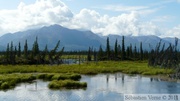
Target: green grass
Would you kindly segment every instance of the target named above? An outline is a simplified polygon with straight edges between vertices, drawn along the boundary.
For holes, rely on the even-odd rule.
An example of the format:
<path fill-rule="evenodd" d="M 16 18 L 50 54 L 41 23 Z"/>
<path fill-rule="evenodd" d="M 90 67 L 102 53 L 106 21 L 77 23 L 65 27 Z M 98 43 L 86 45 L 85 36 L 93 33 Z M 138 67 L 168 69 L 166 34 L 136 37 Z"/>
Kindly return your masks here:
<path fill-rule="evenodd" d="M 29 82 L 35 80 L 35 79 L 39 79 L 51 81 L 56 80 L 68 80 L 75 81 L 80 80 L 81 76 L 82 75 L 76 74 L 71 74 L 67 73 L 61 74 L 54 73 L 48 74 L 41 73 L 36 75 L 34 74 L 1 74 L 0 77 L 0 89 L 4 89 L 2 90 L 13 88 L 19 83 L 25 82 Z"/>
<path fill-rule="evenodd" d="M 0 67 L 0 74 L 17 73 L 32 73 L 36 72 L 41 73 L 69 73 L 86 74 L 90 74 L 107 73 L 111 73 L 120 72 L 130 74 L 138 74 L 149 75 L 166 74 L 170 74 L 174 72 L 172 69 L 168 69 L 148 67 L 147 64 L 147 62 L 141 62 L 125 61 L 121 62 L 113 61 L 102 61 L 104 62 L 93 63 L 95 62 L 81 64 L 81 65 L 76 64 L 70 65 L 58 65 L 60 66 L 54 65 L 53 66 L 47 65 L 37 65 L 39 66 L 31 65 L 33 66 L 27 65 L 15 65 L 17 66 L 7 65 L 8 66 L 2 65 Z"/>
<path fill-rule="evenodd" d="M 3 74 L 5 75 L 0 75 L 0 89 L 8 89 L 13 88 L 17 85 L 16 84 L 23 82 L 28 82 L 36 79 L 36 77 L 34 75 L 30 74 Z"/>
<path fill-rule="evenodd" d="M 62 73 L 64 74 L 60 73 L 61 74 L 57 73 L 55 73 L 51 74 L 53 73 L 47 74 L 43 74 L 45 73 L 41 74 L 38 74 L 37 77 L 38 79 L 49 80 L 47 81 L 56 80 L 67 80 L 67 79 L 71 80 L 75 80 L 76 81 L 81 79 L 81 75 L 80 74 L 68 73 Z"/>
<path fill-rule="evenodd" d="M 171 69 L 166 69 L 155 67 L 157 68 L 149 67 L 147 66 L 147 62 L 145 61 L 142 62 L 138 61 L 135 62 L 131 61 L 103 61 L 98 63 L 92 62 L 86 63 L 78 65 L 79 64 L 67 65 L 58 65 L 60 66 L 55 65 L 51 66 L 52 65 L 37 65 L 39 66 L 31 65 L 32 66 L 28 65 L 0 65 L 0 89 L 7 89 L 15 87 L 17 83 L 26 82 L 31 81 L 37 79 L 41 79 L 50 81 L 54 80 L 53 84 L 56 81 L 58 83 L 63 80 L 71 80 L 76 81 L 80 79 L 81 78 L 80 74 L 86 74 L 88 75 L 102 73 L 111 73 L 120 72 L 128 74 L 133 74 L 152 75 L 162 75 L 171 74 L 175 72 Z M 30 73 L 39 73 L 36 75 L 34 75 Z M 12 73 L 14 74 L 9 74 Z"/>
<path fill-rule="evenodd" d="M 52 81 L 48 84 L 48 87 L 51 89 L 60 89 L 64 88 L 69 89 L 73 89 L 86 88 L 87 87 L 87 83 L 86 82 L 82 82 L 70 80 L 54 80 Z"/>

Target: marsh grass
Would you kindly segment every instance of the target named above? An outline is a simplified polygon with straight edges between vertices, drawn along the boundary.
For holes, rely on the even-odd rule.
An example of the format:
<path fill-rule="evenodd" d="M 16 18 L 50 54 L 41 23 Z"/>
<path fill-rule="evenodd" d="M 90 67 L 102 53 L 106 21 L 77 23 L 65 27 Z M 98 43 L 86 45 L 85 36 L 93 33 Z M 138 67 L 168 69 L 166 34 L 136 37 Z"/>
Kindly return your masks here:
<path fill-rule="evenodd" d="M 71 80 L 54 80 L 52 81 L 48 84 L 48 87 L 51 89 L 63 89 L 64 88 L 69 89 L 73 89 L 86 88 L 87 87 L 87 83 L 86 82 L 82 82 Z"/>
<path fill-rule="evenodd" d="M 65 65 L 44 65 L 37 65 L 39 66 L 31 65 L 18 65 L 14 66 L 10 65 L 4 66 L 6 65 L 0 65 L 0 72 L 1 74 L 16 73 L 36 73 L 34 72 L 41 73 L 69 73 L 86 74 L 91 74 L 106 73 L 111 73 L 120 72 L 130 74 L 138 74 L 149 75 L 166 74 L 170 74 L 174 72 L 172 69 L 166 69 L 155 67 L 157 68 L 152 67 L 148 67 L 147 63 L 145 60 L 144 62 L 140 61 L 141 62 L 135 61 L 102 61 L 102 62 L 95 63 L 97 62 L 91 62 L 78 65 L 79 64 Z"/>
<path fill-rule="evenodd" d="M 41 73 L 43 74 L 38 74 L 37 77 L 38 79 L 49 80 L 47 81 L 56 80 L 67 80 L 67 79 L 71 80 L 75 80 L 76 81 L 81 79 L 81 75 L 80 74 L 68 73 L 62 73 L 64 74 L 60 73 L 55 73 L 51 74 L 53 73 L 47 74 Z"/>
<path fill-rule="evenodd" d="M 31 74 L 6 74 L 4 75 L 0 75 L 0 89 L 8 89 L 13 88 L 17 85 L 16 84 L 23 82 L 28 82 L 36 79 L 36 77 Z"/>
<path fill-rule="evenodd" d="M 7 89 L 15 87 L 17 83 L 26 82 L 31 81 L 37 79 L 41 79 L 50 81 L 55 80 L 52 84 L 56 83 L 54 82 L 60 83 L 60 81 L 65 80 L 77 81 L 78 80 L 82 77 L 81 76 L 80 74 L 92 75 L 100 73 L 111 73 L 120 72 L 128 74 L 132 74 L 153 75 L 162 75 L 171 74 L 175 72 L 171 69 L 166 69 L 155 67 L 157 68 L 152 67 L 148 67 L 147 62 L 145 61 L 135 61 L 137 62 L 131 61 L 102 61 L 100 62 L 91 62 L 85 63 L 78 65 L 79 64 L 67 65 L 36 65 L 38 66 L 32 65 L 0 65 L 0 89 Z M 30 73 L 37 73 L 37 75 L 34 75 Z M 69 85 L 69 81 L 65 81 L 68 82 Z M 9 73 L 14 73 L 12 74 Z"/>

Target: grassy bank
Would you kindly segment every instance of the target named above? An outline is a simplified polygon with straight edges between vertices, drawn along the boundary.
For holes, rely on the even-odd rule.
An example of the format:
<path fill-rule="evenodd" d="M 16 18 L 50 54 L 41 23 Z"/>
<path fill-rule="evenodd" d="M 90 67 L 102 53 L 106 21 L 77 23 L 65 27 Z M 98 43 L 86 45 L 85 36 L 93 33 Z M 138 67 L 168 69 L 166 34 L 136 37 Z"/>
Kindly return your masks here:
<path fill-rule="evenodd" d="M 86 74 L 90 74 L 107 73 L 111 73 L 120 72 L 130 74 L 135 74 L 150 75 L 167 74 L 173 73 L 174 71 L 170 69 L 166 69 L 149 67 L 147 66 L 147 62 L 141 62 L 125 61 L 121 62 L 109 61 L 102 61 L 104 62 L 93 63 L 95 62 L 89 63 L 85 63 L 80 65 L 76 64 L 70 65 L 58 65 L 60 66 L 55 65 L 51 66 L 52 65 L 37 65 L 39 66 L 32 65 L 18 65 L 14 66 L 10 65 L 1 65 L 0 68 L 0 72 L 1 74 L 16 73 L 30 73 L 34 72 L 43 73 L 71 73 Z"/>
<path fill-rule="evenodd" d="M 10 65 L 0 65 L 0 89 L 7 89 L 15 87 L 18 83 L 31 81 L 37 79 L 39 79 L 51 81 L 49 85 L 50 88 L 58 88 L 63 87 L 74 88 L 84 87 L 88 85 L 77 81 L 80 80 L 81 76 L 80 74 L 90 74 L 107 73 L 111 73 L 120 72 L 128 74 L 133 74 L 152 75 L 157 75 L 159 74 L 164 75 L 173 73 L 174 71 L 171 69 L 156 68 L 150 67 L 147 66 L 147 62 L 143 62 L 123 61 L 118 62 L 116 61 L 103 61 L 98 63 L 92 62 L 86 63 L 78 65 L 79 64 L 67 65 L 58 65 L 60 66 L 55 65 L 51 66 L 52 65 L 37 65 L 39 66 L 31 65 L 14 65 L 16 66 Z M 34 75 L 30 73 L 39 73 L 36 75 Z M 74 87 L 70 86 L 68 85 L 74 85 Z M 16 73 L 14 74 L 9 74 L 11 73 Z M 64 80 L 66 81 L 61 81 Z"/>

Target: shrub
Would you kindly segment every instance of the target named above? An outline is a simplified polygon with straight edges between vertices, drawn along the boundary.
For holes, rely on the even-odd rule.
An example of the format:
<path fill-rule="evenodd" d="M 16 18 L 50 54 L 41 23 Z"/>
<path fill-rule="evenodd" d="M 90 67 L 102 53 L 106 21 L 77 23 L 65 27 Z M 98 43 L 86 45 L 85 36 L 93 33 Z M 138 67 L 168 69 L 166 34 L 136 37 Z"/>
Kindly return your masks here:
<path fill-rule="evenodd" d="M 8 83 L 9 82 L 4 82 L 3 84 L 2 82 L 1 89 L 9 89 L 10 87 Z"/>

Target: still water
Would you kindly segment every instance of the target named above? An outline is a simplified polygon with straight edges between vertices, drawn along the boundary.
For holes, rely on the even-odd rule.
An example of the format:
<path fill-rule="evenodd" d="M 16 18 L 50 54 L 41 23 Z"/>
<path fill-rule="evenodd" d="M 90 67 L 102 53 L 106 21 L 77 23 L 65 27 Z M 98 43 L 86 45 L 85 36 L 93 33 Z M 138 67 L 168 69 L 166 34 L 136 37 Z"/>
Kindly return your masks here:
<path fill-rule="evenodd" d="M 32 83 L 24 83 L 20 84 L 15 88 L 11 90 L 5 91 L 0 91 L 0 101 L 123 101 L 123 94 L 175 94 L 180 94 L 180 83 L 176 82 L 171 82 L 163 81 L 157 78 L 143 77 L 138 75 L 134 76 L 129 76 L 124 74 L 118 73 L 114 74 L 101 74 L 93 76 L 87 76 L 83 75 L 80 81 L 87 82 L 88 86 L 87 89 L 71 90 L 49 90 L 47 86 L 49 82 L 45 82 L 38 80 Z"/>

